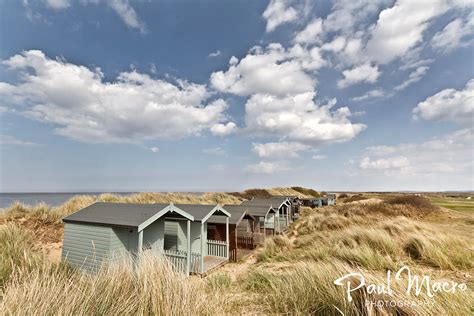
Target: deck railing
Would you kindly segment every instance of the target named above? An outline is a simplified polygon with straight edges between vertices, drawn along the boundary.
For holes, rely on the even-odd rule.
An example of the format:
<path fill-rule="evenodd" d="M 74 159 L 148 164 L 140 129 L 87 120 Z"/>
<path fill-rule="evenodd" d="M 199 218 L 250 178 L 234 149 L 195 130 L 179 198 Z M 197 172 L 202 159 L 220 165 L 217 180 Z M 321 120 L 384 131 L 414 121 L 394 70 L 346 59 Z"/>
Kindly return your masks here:
<path fill-rule="evenodd" d="M 187 258 L 187 252 L 180 250 L 163 250 L 163 253 L 169 261 L 175 270 L 186 274 Z M 200 272 L 201 258 L 200 254 L 196 253 L 191 253 L 191 261 L 190 272 Z"/>
<path fill-rule="evenodd" d="M 279 217 L 279 225 L 280 229 L 284 230 L 287 226 L 287 222 L 286 215 L 281 215 L 281 217 Z"/>
<path fill-rule="evenodd" d="M 250 249 L 251 249 L 255 248 L 255 244 L 256 245 L 253 237 L 249 237 L 237 236 L 237 248 Z"/>
<path fill-rule="evenodd" d="M 207 254 L 210 256 L 215 256 L 227 258 L 227 245 L 226 241 L 214 240 L 207 240 L 208 249 Z"/>

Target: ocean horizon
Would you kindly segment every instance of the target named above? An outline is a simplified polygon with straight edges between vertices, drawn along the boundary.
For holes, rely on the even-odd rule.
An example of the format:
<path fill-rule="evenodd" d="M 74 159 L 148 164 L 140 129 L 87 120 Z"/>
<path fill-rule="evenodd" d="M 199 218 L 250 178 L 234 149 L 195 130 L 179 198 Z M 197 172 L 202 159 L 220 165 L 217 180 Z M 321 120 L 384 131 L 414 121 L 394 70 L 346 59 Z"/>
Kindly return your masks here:
<path fill-rule="evenodd" d="M 123 192 L 118 192 L 104 191 L 102 192 L 10 192 L 0 193 L 0 209 L 4 209 L 7 208 L 16 202 L 28 205 L 35 205 L 39 203 L 44 203 L 53 207 L 58 206 L 65 202 L 71 198 L 77 195 L 98 195 L 106 193 L 125 196 L 137 193 L 141 193 L 137 191 Z M 202 192 L 179 192 L 182 193 L 197 195 L 203 194 Z M 154 192 L 165 193 L 168 191 L 145 191 L 148 192 Z"/>

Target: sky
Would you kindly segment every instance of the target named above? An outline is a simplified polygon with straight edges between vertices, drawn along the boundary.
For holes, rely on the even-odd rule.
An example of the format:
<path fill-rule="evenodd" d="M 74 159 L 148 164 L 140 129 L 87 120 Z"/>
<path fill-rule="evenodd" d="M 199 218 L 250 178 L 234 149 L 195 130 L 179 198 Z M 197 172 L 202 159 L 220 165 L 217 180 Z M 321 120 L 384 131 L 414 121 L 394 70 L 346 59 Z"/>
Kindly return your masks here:
<path fill-rule="evenodd" d="M 153 191 L 231 191 L 257 187 L 302 186 L 328 191 L 383 191 L 406 190 L 433 191 L 474 189 L 473 148 L 474 110 L 474 2 L 458 0 L 335 1 L 283 0 L 196 1 L 58 0 L 0 0 L 0 192 Z"/>

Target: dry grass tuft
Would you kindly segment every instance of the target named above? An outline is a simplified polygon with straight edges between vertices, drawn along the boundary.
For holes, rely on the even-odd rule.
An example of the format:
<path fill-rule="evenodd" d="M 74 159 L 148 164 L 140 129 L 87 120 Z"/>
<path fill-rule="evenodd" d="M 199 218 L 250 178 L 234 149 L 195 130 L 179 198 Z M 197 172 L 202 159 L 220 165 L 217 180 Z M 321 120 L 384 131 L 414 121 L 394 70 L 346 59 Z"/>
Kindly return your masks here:
<path fill-rule="evenodd" d="M 268 190 L 264 189 L 249 189 L 242 192 L 230 192 L 229 194 L 238 198 L 241 199 L 249 200 L 253 198 L 269 198 L 273 196 Z"/>
<path fill-rule="evenodd" d="M 306 197 L 320 197 L 321 195 L 321 194 L 313 189 L 309 188 L 305 188 L 296 186 L 290 188 L 302 194 Z"/>
<path fill-rule="evenodd" d="M 430 200 L 424 197 L 416 195 L 401 195 L 388 199 L 386 202 L 387 204 L 392 205 L 402 205 L 414 207 L 414 208 L 426 211 L 434 211 L 438 209 L 438 207 L 433 204 L 432 204 Z"/>
<path fill-rule="evenodd" d="M 67 273 L 63 270 L 58 268 L 52 268 L 49 275 L 45 276 L 42 269 L 35 269 L 28 271 L 17 269 L 14 273 L 4 292 L 0 308 L 6 314 L 15 315 L 20 314 L 24 315 L 35 314 L 50 315 L 54 314 L 69 315 L 100 315 L 104 314 L 111 315 L 185 315 L 191 313 L 199 315 L 217 313 L 222 310 L 219 300 L 214 297 L 208 300 L 207 287 L 204 281 L 196 278 L 188 279 L 182 275 L 173 271 L 170 265 L 153 257 L 144 256 L 141 260 L 139 265 L 135 266 L 129 262 L 104 267 L 97 275 L 90 275 L 76 271 Z"/>

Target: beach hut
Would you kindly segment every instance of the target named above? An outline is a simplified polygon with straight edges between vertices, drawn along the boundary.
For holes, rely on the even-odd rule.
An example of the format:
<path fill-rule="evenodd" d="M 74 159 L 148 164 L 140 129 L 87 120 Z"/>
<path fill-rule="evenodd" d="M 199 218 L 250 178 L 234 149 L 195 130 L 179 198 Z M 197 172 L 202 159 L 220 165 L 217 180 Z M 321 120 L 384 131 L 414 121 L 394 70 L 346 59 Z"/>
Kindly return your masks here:
<path fill-rule="evenodd" d="M 249 214 L 259 219 L 260 225 L 260 231 L 262 228 L 265 235 L 269 232 L 273 234 L 283 232 L 288 226 L 291 220 L 290 217 L 290 203 L 287 197 L 274 197 L 270 198 L 254 198 L 250 200 L 240 203 L 247 206 Z"/>
<path fill-rule="evenodd" d="M 229 219 L 229 242 L 230 260 L 235 261 L 242 257 L 255 247 L 257 243 L 254 239 L 255 223 L 255 217 L 249 214 L 247 205 L 224 205 L 223 208 L 232 215 Z M 207 236 L 208 240 L 223 241 L 225 236 L 225 219 L 221 217 L 213 216 L 208 220 L 207 231 Z"/>
<path fill-rule="evenodd" d="M 283 199 L 287 199 L 288 201 L 286 204 L 290 206 L 289 212 L 289 216 L 290 222 L 298 218 L 299 217 L 299 213 L 300 199 L 296 196 L 285 196 L 281 195 L 283 196 L 275 196 L 271 198 L 274 199 L 279 199 L 279 200 Z"/>
<path fill-rule="evenodd" d="M 185 273 L 203 273 L 217 265 L 228 260 L 228 242 L 223 242 L 219 250 L 219 256 L 207 252 L 205 223 L 212 215 L 229 217 L 231 215 L 218 205 L 198 207 L 192 205 L 150 204 L 112 203 L 97 202 L 63 219 L 65 224 L 63 246 L 62 259 L 77 267 L 90 271 L 97 271 L 102 265 L 128 258 L 137 258 L 145 251 L 157 256 L 166 256 L 176 269 Z M 168 221 L 179 223 L 176 233 L 180 238 L 176 248 L 172 249 L 165 249 L 165 226 Z M 193 211 L 191 216 L 189 210 Z"/>
<path fill-rule="evenodd" d="M 229 228 L 229 222 L 231 214 L 220 205 L 210 204 L 206 205 L 196 204 L 174 204 L 174 207 L 184 212 L 193 216 L 194 221 L 190 223 L 190 239 L 192 256 L 197 258 L 202 261 L 193 267 L 190 272 L 204 273 L 221 265 L 228 261 L 230 253 L 229 248 L 230 233 Z M 171 244 L 165 238 L 166 253 L 176 256 L 183 256 L 185 251 L 184 244 L 189 240 L 184 232 L 186 227 L 184 222 L 180 219 L 175 219 L 167 218 L 165 225 L 166 235 L 173 235 L 169 227 L 171 224 L 178 229 L 175 230 L 177 245 L 171 249 L 167 247 Z M 220 239 L 216 240 L 213 235 L 208 235 L 208 226 L 210 218 L 221 218 L 222 222 L 222 227 Z"/>

